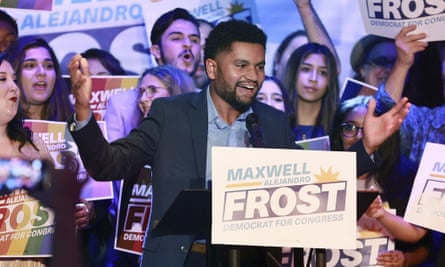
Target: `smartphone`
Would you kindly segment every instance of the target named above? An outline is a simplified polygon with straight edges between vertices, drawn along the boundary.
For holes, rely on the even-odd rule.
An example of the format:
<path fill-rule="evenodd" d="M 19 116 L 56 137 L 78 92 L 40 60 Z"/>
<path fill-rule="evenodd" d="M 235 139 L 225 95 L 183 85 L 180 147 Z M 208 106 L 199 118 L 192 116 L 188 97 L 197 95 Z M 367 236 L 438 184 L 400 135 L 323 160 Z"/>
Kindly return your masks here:
<path fill-rule="evenodd" d="M 49 182 L 49 167 L 47 162 L 40 160 L 30 160 L 15 158 L 0 158 L 0 187 L 1 191 L 12 191 L 18 189 L 34 189 L 38 188 L 43 187 L 45 183 Z"/>

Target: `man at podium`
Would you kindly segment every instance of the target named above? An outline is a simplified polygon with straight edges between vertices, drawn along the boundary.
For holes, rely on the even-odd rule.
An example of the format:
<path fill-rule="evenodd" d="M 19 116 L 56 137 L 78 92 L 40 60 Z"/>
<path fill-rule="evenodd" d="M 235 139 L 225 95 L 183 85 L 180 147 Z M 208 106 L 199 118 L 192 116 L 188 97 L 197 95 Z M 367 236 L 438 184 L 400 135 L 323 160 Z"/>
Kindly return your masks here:
<path fill-rule="evenodd" d="M 228 146 L 245 147 L 254 145 L 270 148 L 296 148 L 287 115 L 255 100 L 264 79 L 266 36 L 264 32 L 254 25 L 240 21 L 232 20 L 219 23 L 206 39 L 205 53 L 205 65 L 210 84 L 208 88 L 199 92 L 154 100 L 149 116 L 141 124 L 126 137 L 110 144 L 104 139 L 91 111 L 88 103 L 91 95 L 91 79 L 89 74 L 87 61 L 79 55 L 74 56 L 69 65 L 73 95 L 75 99 L 75 114 L 69 122 L 69 128 L 78 146 L 84 164 L 91 176 L 98 180 L 109 180 L 132 176 L 146 164 L 152 165 L 153 174 L 152 181 L 153 195 L 150 225 L 145 238 L 142 265 L 151 267 L 162 266 L 177 267 L 187 265 L 188 256 L 196 237 L 192 235 L 172 235 L 156 237 L 151 233 L 180 192 L 185 189 L 204 189 L 211 177 L 211 157 L 210 153 L 212 146 Z M 357 152 L 359 165 L 358 169 L 371 166 L 373 162 L 369 156 L 375 151 L 377 146 L 397 129 L 408 111 L 409 105 L 405 99 L 389 112 L 379 117 L 373 117 L 374 107 L 371 103 L 365 125 L 367 136 L 354 148 Z M 267 266 L 268 249 L 258 248 L 259 253 L 240 255 L 240 266 Z M 252 112 L 249 121 L 246 126 L 246 120 Z"/>

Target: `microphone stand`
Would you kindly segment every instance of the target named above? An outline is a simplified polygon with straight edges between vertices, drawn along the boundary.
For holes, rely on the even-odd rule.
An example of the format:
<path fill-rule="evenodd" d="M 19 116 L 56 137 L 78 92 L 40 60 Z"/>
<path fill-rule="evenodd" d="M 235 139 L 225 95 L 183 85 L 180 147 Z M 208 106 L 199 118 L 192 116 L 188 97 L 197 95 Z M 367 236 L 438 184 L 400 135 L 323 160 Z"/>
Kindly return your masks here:
<path fill-rule="evenodd" d="M 316 262 L 316 267 L 326 267 L 326 249 L 318 248 L 316 250 L 315 248 Z"/>
<path fill-rule="evenodd" d="M 229 267 L 241 267 L 241 259 L 240 250 L 236 248 L 230 248 L 228 252 L 229 262 Z"/>
<path fill-rule="evenodd" d="M 246 119 L 246 127 L 248 131 L 250 136 L 250 140 L 253 147 L 261 147 L 263 146 L 262 139 L 262 133 L 260 127 L 259 128 L 258 118 L 255 113 L 249 113 Z M 234 248 L 229 248 L 227 252 L 228 256 L 228 266 L 231 267 L 241 267 L 241 257 L 240 253 L 241 253 L 239 248 L 233 247 Z"/>

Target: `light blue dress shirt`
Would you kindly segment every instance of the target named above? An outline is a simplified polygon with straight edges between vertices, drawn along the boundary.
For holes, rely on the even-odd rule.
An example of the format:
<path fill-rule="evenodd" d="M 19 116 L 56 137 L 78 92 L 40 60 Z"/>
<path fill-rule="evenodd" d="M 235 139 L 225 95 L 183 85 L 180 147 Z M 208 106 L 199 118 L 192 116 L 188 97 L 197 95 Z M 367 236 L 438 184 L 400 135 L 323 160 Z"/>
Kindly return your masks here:
<path fill-rule="evenodd" d="M 208 185 L 212 177 L 212 162 L 211 151 L 213 146 L 236 147 L 246 147 L 250 146 L 249 135 L 245 124 L 247 115 L 253 112 L 251 108 L 242 114 L 234 121 L 232 125 L 228 125 L 218 114 L 210 95 L 210 90 L 207 90 L 208 123 L 207 149 L 206 170 L 206 184 Z"/>

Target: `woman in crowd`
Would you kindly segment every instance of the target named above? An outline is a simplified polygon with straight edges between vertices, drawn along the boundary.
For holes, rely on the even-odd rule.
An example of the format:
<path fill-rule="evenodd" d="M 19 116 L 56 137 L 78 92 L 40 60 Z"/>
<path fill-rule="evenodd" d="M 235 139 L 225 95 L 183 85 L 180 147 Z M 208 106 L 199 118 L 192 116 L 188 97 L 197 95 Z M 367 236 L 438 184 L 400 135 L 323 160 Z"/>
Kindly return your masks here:
<path fill-rule="evenodd" d="M 2 55 L 0 59 L 0 148 L 0 158 L 20 158 L 28 160 L 40 159 L 52 162 L 51 157 L 44 142 L 37 135 L 33 135 L 31 131 L 23 126 L 23 120 L 25 116 L 20 106 L 21 93 L 15 81 L 15 73 L 10 63 Z M 4 258 L 0 260 L 0 266 L 44 266 L 45 258 L 20 259 Z"/>
<path fill-rule="evenodd" d="M 20 38 L 16 44 L 11 48 L 11 61 L 17 76 L 17 83 L 23 95 L 21 102 L 21 106 L 25 111 L 27 118 L 32 119 L 42 120 L 65 121 L 72 113 L 72 106 L 69 100 L 70 91 L 62 77 L 58 60 L 53 50 L 45 40 L 34 36 L 26 36 Z"/>
<path fill-rule="evenodd" d="M 296 140 L 319 137 L 330 133 L 339 93 L 338 77 L 338 73 L 334 56 L 326 46 L 315 43 L 308 43 L 295 50 L 291 55 L 287 64 L 283 84 L 288 91 L 290 105 L 293 110 L 291 117 L 291 125 L 293 128 Z"/>
<path fill-rule="evenodd" d="M 23 126 L 24 113 L 19 106 L 19 102 L 21 97 L 21 93 L 15 82 L 15 73 L 10 63 L 6 60 L 2 58 L 0 60 L 0 72 L 1 108 L 0 120 L 1 125 L 0 144 L 1 149 L 0 152 L 0 157 L 5 158 L 17 157 L 29 160 L 38 159 L 52 160 L 45 143 L 35 135 L 33 135 L 31 131 Z"/>
<path fill-rule="evenodd" d="M 400 153 L 400 145 L 401 141 L 399 133 L 397 132 L 386 141 L 379 147 L 378 152 L 381 157 L 381 163 L 375 171 L 366 173 L 357 178 L 357 190 L 362 191 L 376 190 L 380 192 L 381 198 L 388 203 L 390 208 L 395 208 L 398 216 L 403 216 L 409 197 L 416 172 L 416 166 Z M 370 96 L 358 96 L 341 103 L 336 113 L 332 134 L 332 149 L 340 151 L 346 150 L 362 138 L 363 125 Z M 403 243 L 396 239 L 396 250 L 382 253 L 378 256 L 378 264 L 384 266 L 417 266 L 427 260 L 431 252 L 432 244 L 431 234 L 428 234 L 420 241 L 415 244 Z M 386 229 L 391 233 L 390 229 Z"/>
<path fill-rule="evenodd" d="M 126 135 L 134 128 L 138 125 L 148 112 L 152 101 L 159 97 L 171 96 L 187 92 L 195 91 L 195 87 L 192 89 L 193 79 L 183 73 L 185 72 L 171 65 L 159 66 L 147 69 L 141 75 L 138 82 L 138 88 L 148 89 L 145 95 L 141 89 L 122 92 L 114 95 L 110 98 L 107 104 L 107 109 L 104 118 L 106 122 L 109 141 L 113 141 Z M 138 111 L 121 113 L 117 107 L 122 105 L 126 106 L 133 110 L 133 107 L 138 107 Z"/>
<path fill-rule="evenodd" d="M 152 101 L 160 97 L 165 97 L 195 91 L 193 79 L 183 71 L 175 67 L 167 65 L 147 69 L 141 76 L 142 77 L 139 83 L 139 100 L 138 105 L 142 113 L 142 118 L 146 117 L 151 107 Z"/>
<path fill-rule="evenodd" d="M 25 36 L 20 38 L 11 48 L 9 55 L 10 61 L 15 71 L 17 84 L 21 94 L 20 105 L 24 112 L 27 119 L 59 121 L 66 121 L 73 111 L 72 105 L 69 99 L 70 91 L 62 77 L 58 60 L 53 50 L 45 40 L 35 36 Z M 76 205 L 75 214 L 75 222 L 79 229 L 83 229 L 87 227 L 90 220 L 94 215 L 94 212 L 91 203 L 84 200 L 80 200 L 86 205 Z"/>
<path fill-rule="evenodd" d="M 286 89 L 284 88 L 282 84 L 279 80 L 272 76 L 266 76 L 264 81 L 259 91 L 257 96 L 257 100 L 264 103 L 269 105 L 281 111 L 285 112 L 290 113 L 291 108 L 288 103 L 288 97 Z"/>

